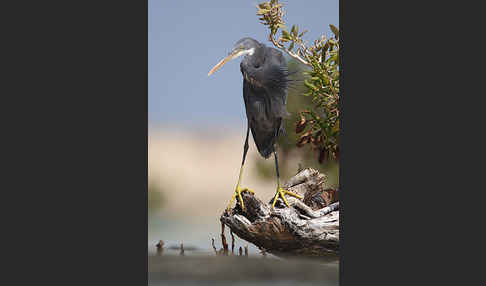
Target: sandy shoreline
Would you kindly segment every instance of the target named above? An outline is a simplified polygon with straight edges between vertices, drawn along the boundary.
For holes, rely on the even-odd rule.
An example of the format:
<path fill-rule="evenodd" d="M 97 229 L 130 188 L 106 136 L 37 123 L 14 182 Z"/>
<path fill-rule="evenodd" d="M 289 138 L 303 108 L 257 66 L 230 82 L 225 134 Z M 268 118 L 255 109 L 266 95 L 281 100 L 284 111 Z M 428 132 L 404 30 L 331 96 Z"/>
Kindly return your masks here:
<path fill-rule="evenodd" d="M 229 132 L 225 134 L 205 135 L 187 131 L 178 131 L 167 129 L 157 129 L 149 131 L 148 146 L 148 163 L 149 181 L 153 181 L 160 185 L 168 202 L 164 206 L 164 213 L 206 216 L 219 216 L 229 202 L 237 182 L 242 155 L 244 138 L 244 132 Z M 243 177 L 242 187 L 249 187 L 256 191 L 259 197 L 270 200 L 275 191 L 275 182 L 262 179 L 256 172 L 254 165 L 256 160 L 265 160 L 259 156 L 250 135 L 250 145 Z M 272 160 L 267 160 L 267 164 L 273 164 Z"/>

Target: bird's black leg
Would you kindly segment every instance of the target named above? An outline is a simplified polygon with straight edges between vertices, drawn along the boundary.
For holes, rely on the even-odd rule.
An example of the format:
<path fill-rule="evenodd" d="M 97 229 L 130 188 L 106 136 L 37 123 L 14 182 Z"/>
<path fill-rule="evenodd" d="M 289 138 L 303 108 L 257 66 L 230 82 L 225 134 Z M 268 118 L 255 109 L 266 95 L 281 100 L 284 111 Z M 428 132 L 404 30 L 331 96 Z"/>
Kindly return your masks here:
<path fill-rule="evenodd" d="M 275 195 L 274 200 L 272 204 L 272 208 L 273 208 L 280 194 L 285 204 L 289 207 L 289 204 L 285 197 L 286 194 L 289 195 L 302 199 L 302 196 L 299 195 L 289 191 L 282 189 L 280 185 L 280 178 L 278 160 L 277 153 L 278 152 L 274 151 L 275 164 L 276 168 L 277 182 L 277 190 Z"/>
<path fill-rule="evenodd" d="M 247 126 L 247 130 L 246 137 L 244 145 L 244 149 L 241 167 L 240 166 L 240 171 L 237 185 L 235 190 L 235 194 L 233 195 L 231 200 L 227 208 L 228 210 L 230 209 L 233 202 L 236 198 L 237 195 L 239 199 L 241 204 L 242 209 L 244 209 L 244 205 L 243 200 L 241 194 L 242 191 L 248 191 L 252 193 L 254 193 L 255 192 L 250 189 L 246 188 L 242 189 L 240 187 L 244 165 L 248 149 L 249 127 L 250 126 Z"/>
<path fill-rule="evenodd" d="M 278 152 L 274 151 L 275 164 L 276 168 L 276 172 L 278 187 L 280 187 L 280 182 L 279 167 L 278 162 L 277 153 Z"/>
<path fill-rule="evenodd" d="M 242 164 L 240 169 L 240 173 L 239 177 L 238 184 L 239 185 L 241 181 L 241 179 L 243 168 L 245 161 L 247 153 L 249 147 L 248 144 L 249 132 L 249 128 L 247 125 L 246 140 L 245 138 L 244 149 L 242 161 Z"/>

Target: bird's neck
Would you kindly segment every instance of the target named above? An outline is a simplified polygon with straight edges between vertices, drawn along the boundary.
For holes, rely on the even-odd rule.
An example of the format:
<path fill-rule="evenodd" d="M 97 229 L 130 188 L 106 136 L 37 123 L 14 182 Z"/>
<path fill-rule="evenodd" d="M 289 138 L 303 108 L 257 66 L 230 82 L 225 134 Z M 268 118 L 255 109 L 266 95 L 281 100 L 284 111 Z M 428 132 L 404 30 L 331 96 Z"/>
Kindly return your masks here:
<path fill-rule="evenodd" d="M 252 55 L 248 55 L 246 56 L 248 64 L 250 64 L 253 66 L 261 66 L 264 62 L 265 57 L 264 56 L 264 47 L 263 45 L 259 45 L 254 48 L 255 49 Z"/>

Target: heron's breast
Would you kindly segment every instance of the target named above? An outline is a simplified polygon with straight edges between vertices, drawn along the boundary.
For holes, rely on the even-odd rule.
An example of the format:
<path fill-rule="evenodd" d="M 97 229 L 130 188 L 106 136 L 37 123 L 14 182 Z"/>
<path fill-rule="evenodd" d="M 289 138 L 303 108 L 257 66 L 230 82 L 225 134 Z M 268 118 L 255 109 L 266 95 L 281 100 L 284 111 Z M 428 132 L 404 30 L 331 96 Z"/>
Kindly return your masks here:
<path fill-rule="evenodd" d="M 243 72 L 243 76 L 245 80 L 249 82 L 252 86 L 261 88 L 263 87 L 263 83 L 254 77 L 253 77 L 246 72 Z"/>

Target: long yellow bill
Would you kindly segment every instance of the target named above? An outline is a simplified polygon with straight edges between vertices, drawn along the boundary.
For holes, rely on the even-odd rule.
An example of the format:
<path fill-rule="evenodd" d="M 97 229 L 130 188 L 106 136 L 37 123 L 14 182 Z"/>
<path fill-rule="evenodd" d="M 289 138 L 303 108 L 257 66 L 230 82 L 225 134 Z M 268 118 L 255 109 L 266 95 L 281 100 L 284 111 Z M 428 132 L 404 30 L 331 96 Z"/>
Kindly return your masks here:
<path fill-rule="evenodd" d="M 208 76 L 209 76 L 219 69 L 226 63 L 232 59 L 233 59 L 234 54 L 230 54 L 219 62 L 209 71 Z"/>

